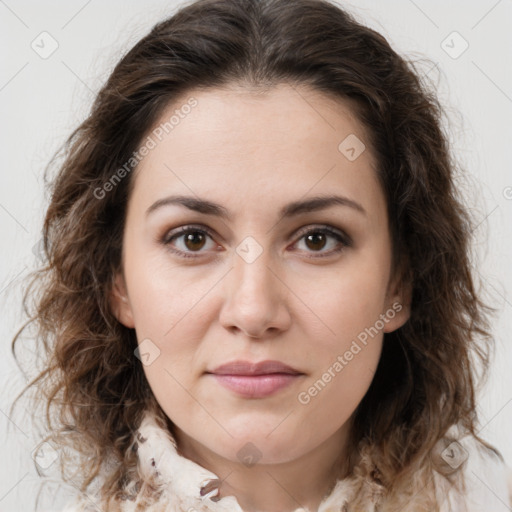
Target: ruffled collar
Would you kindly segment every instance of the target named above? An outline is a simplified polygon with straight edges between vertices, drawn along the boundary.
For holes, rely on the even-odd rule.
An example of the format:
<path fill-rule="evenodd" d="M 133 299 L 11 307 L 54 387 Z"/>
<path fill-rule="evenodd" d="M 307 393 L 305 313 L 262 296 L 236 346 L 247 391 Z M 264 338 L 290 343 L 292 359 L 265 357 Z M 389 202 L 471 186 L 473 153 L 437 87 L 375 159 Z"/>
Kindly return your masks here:
<path fill-rule="evenodd" d="M 175 441 L 166 429 L 162 428 L 153 414 L 147 411 L 135 436 L 134 448 L 137 452 L 140 478 L 159 491 L 158 507 L 153 510 L 177 511 L 244 512 L 234 496 L 220 497 L 221 478 L 217 475 L 178 453 Z M 332 491 L 321 503 L 318 512 L 349 511 L 348 504 L 352 502 L 356 494 L 365 493 L 367 507 L 364 512 L 377 512 L 377 506 L 384 493 L 384 488 L 374 479 L 365 478 L 361 474 L 355 477 L 338 480 Z M 133 503 L 135 510 L 141 498 L 137 497 Z M 307 512 L 302 508 L 298 508 L 294 512 Z M 144 510 L 150 512 L 154 509 L 147 506 Z"/>
<path fill-rule="evenodd" d="M 126 484 L 124 497 L 116 502 L 116 506 L 107 510 L 115 512 L 137 512 L 141 510 L 148 512 L 243 512 L 235 496 L 220 496 L 221 479 L 217 475 L 178 453 L 175 441 L 167 428 L 162 424 L 162 420 L 152 412 L 146 411 L 142 421 L 134 436 L 132 448 L 137 453 L 137 466 L 131 474 L 132 479 Z M 369 445 L 362 445 L 359 451 L 359 459 L 350 477 L 338 480 L 330 493 L 320 504 L 317 512 L 352 512 L 359 509 L 368 512 L 386 512 L 390 511 L 415 512 L 430 510 L 426 505 L 426 496 L 417 490 L 424 488 L 426 474 L 421 471 L 417 471 L 417 479 L 412 487 L 393 504 L 387 502 L 385 487 L 379 481 L 375 466 L 372 462 L 371 451 Z M 493 483 L 500 482 L 502 495 L 507 496 L 504 468 L 495 458 L 480 454 L 480 448 L 472 437 L 462 438 L 455 425 L 448 431 L 458 439 L 472 462 L 471 473 L 478 471 L 479 476 L 491 475 Z M 498 495 L 489 491 L 490 485 L 482 487 L 484 494 L 472 496 L 460 494 L 457 490 L 445 487 L 445 481 L 434 471 L 437 499 L 442 502 L 441 511 L 452 512 L 483 511 L 478 507 L 467 507 L 466 502 L 489 503 Z M 64 512 L 98 511 L 99 500 L 91 507 L 91 493 L 87 498 Z M 293 512 L 309 512 L 300 507 Z M 105 467 L 104 472 L 109 473 L 113 468 Z M 464 469 L 465 473 L 471 475 L 469 469 Z M 503 504 L 507 497 L 499 499 Z"/>

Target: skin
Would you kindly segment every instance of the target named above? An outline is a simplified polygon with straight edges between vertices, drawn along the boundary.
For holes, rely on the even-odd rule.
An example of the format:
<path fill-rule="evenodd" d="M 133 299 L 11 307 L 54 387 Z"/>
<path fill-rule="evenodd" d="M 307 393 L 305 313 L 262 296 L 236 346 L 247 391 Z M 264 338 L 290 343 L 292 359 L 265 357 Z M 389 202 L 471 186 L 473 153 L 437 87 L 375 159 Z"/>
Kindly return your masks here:
<path fill-rule="evenodd" d="M 240 87 L 189 91 L 165 111 L 156 127 L 192 96 L 199 103 L 140 163 L 129 202 L 123 241 L 123 264 L 112 293 L 112 306 L 119 321 L 136 331 L 138 342 L 148 338 L 161 352 L 144 370 L 154 395 L 171 421 L 180 452 L 223 478 L 220 495 L 235 495 L 244 511 L 291 511 L 303 506 L 315 510 L 337 477 L 343 476 L 348 433 L 354 412 L 370 385 L 381 354 L 383 334 L 399 328 L 409 317 L 408 295 L 391 266 L 391 243 L 385 199 L 375 172 L 376 165 L 368 142 L 360 157 L 351 162 L 337 147 L 351 133 L 364 142 L 368 137 L 346 101 L 335 100 L 307 88 L 281 84 L 261 93 Z M 305 374 L 269 398 L 245 399 L 219 385 L 206 371 L 236 359 L 255 361 L 270 359 L 284 362 Z M 306 404 L 298 402 L 299 393 L 306 391 L 349 349 L 353 341 L 398 302 L 403 308 Z M 358 203 L 365 211 L 341 205 L 280 219 L 279 210 L 289 202 L 336 193 Z M 222 219 L 177 205 L 165 205 L 146 216 L 146 210 L 158 200 L 176 194 L 198 197 L 219 203 L 231 213 L 231 219 Z M 192 224 L 210 228 L 213 233 L 188 244 L 183 234 L 170 245 L 196 257 L 186 258 L 173 253 L 159 240 L 178 227 Z M 325 225 L 347 234 L 353 242 L 347 247 L 330 235 L 308 244 L 306 235 Z M 249 264 L 235 250 L 250 235 L 263 251 Z M 250 441 L 262 457 L 251 467 L 244 465 L 236 453 Z"/>

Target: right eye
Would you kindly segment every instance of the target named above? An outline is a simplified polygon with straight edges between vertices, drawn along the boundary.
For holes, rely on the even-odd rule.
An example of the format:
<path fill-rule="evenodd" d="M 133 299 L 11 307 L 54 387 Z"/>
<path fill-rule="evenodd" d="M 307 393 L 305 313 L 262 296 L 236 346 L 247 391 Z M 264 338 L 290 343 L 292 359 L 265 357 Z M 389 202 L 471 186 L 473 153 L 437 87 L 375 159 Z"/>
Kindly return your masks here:
<path fill-rule="evenodd" d="M 220 247 L 213 239 L 213 233 L 208 229 L 204 227 L 188 226 L 184 226 L 172 231 L 165 235 L 161 243 L 173 253 L 185 258 L 190 258 L 199 257 L 193 253 L 206 252 L 201 250 L 208 245 L 208 238 L 211 240 L 210 249 L 214 249 Z"/>

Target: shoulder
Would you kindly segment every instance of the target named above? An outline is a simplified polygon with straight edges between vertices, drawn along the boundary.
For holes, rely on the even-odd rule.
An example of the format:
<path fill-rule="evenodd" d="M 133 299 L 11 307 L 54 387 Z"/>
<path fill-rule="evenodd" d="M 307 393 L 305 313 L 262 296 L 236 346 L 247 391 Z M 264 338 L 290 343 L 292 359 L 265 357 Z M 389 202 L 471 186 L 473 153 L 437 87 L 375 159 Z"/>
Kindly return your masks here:
<path fill-rule="evenodd" d="M 512 505 L 512 470 L 508 467 L 499 453 L 483 444 L 471 434 L 460 435 L 457 427 L 451 427 L 450 432 L 459 440 L 451 442 L 444 450 L 442 456 L 447 463 L 454 469 L 455 474 L 462 478 L 462 487 L 452 488 L 441 497 L 441 512 L 487 512 L 491 510 L 495 512 L 510 512 Z"/>

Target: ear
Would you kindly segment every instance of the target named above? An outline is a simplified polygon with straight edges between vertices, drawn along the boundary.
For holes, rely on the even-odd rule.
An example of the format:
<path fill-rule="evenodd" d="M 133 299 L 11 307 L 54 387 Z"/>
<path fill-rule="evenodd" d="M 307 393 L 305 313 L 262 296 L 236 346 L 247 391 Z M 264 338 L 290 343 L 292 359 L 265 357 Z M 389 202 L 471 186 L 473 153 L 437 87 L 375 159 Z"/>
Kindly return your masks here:
<path fill-rule="evenodd" d="M 398 271 L 396 271 L 390 280 L 386 296 L 386 309 L 384 313 L 387 319 L 383 332 L 392 332 L 403 326 L 407 322 L 410 317 L 412 294 L 412 280 L 408 272 L 404 272 L 403 268 Z"/>
<path fill-rule="evenodd" d="M 135 326 L 132 310 L 128 296 L 125 280 L 121 272 L 120 272 L 115 276 L 110 294 L 110 304 L 112 312 L 119 322 L 129 328 L 134 328 Z"/>

